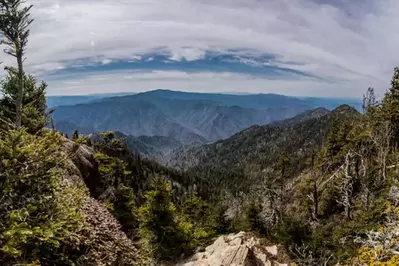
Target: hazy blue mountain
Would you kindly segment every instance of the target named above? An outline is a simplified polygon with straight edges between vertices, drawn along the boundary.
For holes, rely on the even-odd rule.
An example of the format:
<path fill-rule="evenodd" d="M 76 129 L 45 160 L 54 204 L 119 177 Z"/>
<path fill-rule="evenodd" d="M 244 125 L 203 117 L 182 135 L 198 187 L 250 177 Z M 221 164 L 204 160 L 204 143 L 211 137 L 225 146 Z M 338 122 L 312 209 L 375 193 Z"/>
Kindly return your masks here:
<path fill-rule="evenodd" d="M 46 98 L 48 107 L 52 107 L 68 105 L 73 105 L 86 103 L 110 97 L 129 95 L 134 94 L 132 93 L 110 93 L 108 94 L 94 94 L 82 95 L 60 96 L 47 96 Z"/>
<path fill-rule="evenodd" d="M 181 124 L 180 122 L 164 113 L 161 108 L 151 102 L 145 101 L 127 100 L 124 96 L 116 98 L 112 98 L 86 104 L 81 104 L 73 106 L 59 106 L 56 110 L 53 115 L 57 129 L 65 133 L 72 132 L 74 128 L 65 128 L 59 129 L 58 124 L 67 121 L 72 121 L 79 130 L 83 127 L 87 128 L 90 127 L 96 132 L 106 131 L 110 130 L 119 131 L 127 135 L 141 136 L 142 135 L 152 136 L 157 135 L 169 137 L 173 137 L 179 140 L 186 141 L 193 141 L 206 142 L 205 138 L 201 136 L 194 130 Z M 130 99 L 131 96 L 125 96 Z"/>
<path fill-rule="evenodd" d="M 262 125 L 275 121 L 291 117 L 307 109 L 304 105 L 292 105 L 279 108 L 257 109 L 234 106 L 223 106 L 212 101 L 202 100 L 181 100 L 164 98 L 148 95 L 134 95 L 130 96 L 108 98 L 89 103 L 72 106 L 58 106 L 53 115 L 58 130 L 67 133 L 72 132 L 75 128 L 79 129 L 83 127 L 86 129 L 90 128 L 97 132 L 109 130 L 114 130 L 122 132 L 127 135 L 140 136 L 161 136 L 173 138 L 184 143 L 199 142 L 203 143 L 210 142 L 229 137 L 235 133 L 256 124 Z M 66 121 L 73 122 L 74 126 L 69 129 L 65 127 Z M 58 126 L 61 122 L 62 131 Z"/>
<path fill-rule="evenodd" d="M 339 104 L 338 100 L 311 98 L 303 99 L 273 94 L 245 95 L 210 94 L 167 91 L 168 90 L 157 90 L 128 96 L 110 97 L 93 100 L 87 103 L 70 106 L 58 106 L 53 116 L 58 130 L 69 134 L 76 129 L 83 133 L 92 133 L 110 130 L 119 131 L 126 135 L 139 136 L 159 136 L 174 139 L 185 144 L 194 142 L 203 143 L 213 142 L 218 140 L 227 138 L 238 132 L 254 125 L 263 125 L 292 117 L 304 111 L 319 107 L 335 107 Z"/>
<path fill-rule="evenodd" d="M 205 100 L 214 102 L 216 104 L 228 106 L 240 106 L 246 108 L 264 109 L 271 108 L 281 108 L 295 105 L 296 106 L 302 105 L 310 109 L 321 107 L 331 110 L 343 104 L 347 104 L 354 107 L 359 111 L 362 109 L 362 103 L 361 99 L 343 98 L 327 98 L 305 97 L 294 97 L 275 94 L 233 94 L 211 93 L 196 93 L 176 91 L 166 90 L 155 90 L 152 91 L 141 93 L 142 96 L 153 96 L 171 99 L 184 100 Z"/>
<path fill-rule="evenodd" d="M 76 130 L 78 130 L 80 134 L 88 135 L 91 134 L 99 132 L 93 127 L 83 125 L 79 125 L 74 122 L 70 120 L 58 120 L 60 121 L 55 121 L 54 124 L 55 127 L 58 131 L 68 135 L 68 136 L 72 136 L 73 132 Z"/>

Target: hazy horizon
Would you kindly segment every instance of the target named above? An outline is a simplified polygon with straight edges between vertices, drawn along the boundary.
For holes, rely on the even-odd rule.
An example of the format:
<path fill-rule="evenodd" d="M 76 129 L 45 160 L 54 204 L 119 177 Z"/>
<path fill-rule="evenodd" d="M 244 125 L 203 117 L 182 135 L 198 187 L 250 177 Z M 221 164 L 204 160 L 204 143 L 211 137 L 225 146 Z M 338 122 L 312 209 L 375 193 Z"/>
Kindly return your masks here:
<path fill-rule="evenodd" d="M 125 96 L 157 91 L 166 91 L 186 93 L 201 94 L 212 94 L 233 95 L 237 96 L 254 95 L 279 95 L 288 97 L 299 98 L 323 98 L 330 99 L 353 100 L 361 100 L 361 98 L 351 97 L 322 97 L 324 96 L 316 97 L 311 95 L 307 96 L 300 96 L 290 95 L 275 93 L 266 93 L 268 92 L 262 93 L 240 92 L 217 92 L 219 91 L 211 92 L 190 91 L 186 91 L 167 89 L 156 89 L 152 90 L 146 90 L 135 92 L 125 92 L 127 91 L 101 93 L 71 94 L 51 94 L 47 93 L 47 97 L 62 97 L 85 96 L 95 96 L 108 95 Z"/>

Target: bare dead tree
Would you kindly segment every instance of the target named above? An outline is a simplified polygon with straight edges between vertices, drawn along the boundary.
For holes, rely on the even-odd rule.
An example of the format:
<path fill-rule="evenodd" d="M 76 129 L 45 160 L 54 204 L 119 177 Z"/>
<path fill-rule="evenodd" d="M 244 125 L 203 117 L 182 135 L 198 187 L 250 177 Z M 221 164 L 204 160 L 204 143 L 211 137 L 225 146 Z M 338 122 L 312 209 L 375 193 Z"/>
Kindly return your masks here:
<path fill-rule="evenodd" d="M 343 171 L 340 182 L 336 185 L 336 189 L 339 191 L 340 195 L 340 199 L 337 200 L 337 203 L 341 204 L 345 209 L 345 215 L 347 219 L 351 219 L 352 202 L 353 186 L 353 177 L 351 174 L 351 167 L 353 163 L 352 160 L 352 156 L 353 156 L 352 152 L 348 152 L 345 157 L 345 161 Z"/>
<path fill-rule="evenodd" d="M 315 165 L 315 155 L 313 152 L 311 159 L 312 178 L 313 180 L 313 192 L 310 198 L 312 203 L 313 209 L 312 217 L 315 221 L 316 220 L 318 219 L 319 199 L 319 192 L 317 176 L 314 169 Z"/>
<path fill-rule="evenodd" d="M 320 255 L 314 253 L 311 249 L 309 245 L 303 244 L 299 245 L 295 244 L 291 246 L 290 245 L 289 249 L 291 253 L 295 255 L 294 261 L 297 265 L 304 266 L 327 266 L 329 262 L 333 256 L 330 254 L 324 253 Z"/>
<path fill-rule="evenodd" d="M 379 181 L 384 182 L 387 180 L 387 171 L 388 157 L 391 149 L 392 127 L 390 121 L 384 121 L 377 126 L 374 130 L 370 131 L 370 138 L 374 145 L 377 151 L 377 162 L 379 166 Z"/>
<path fill-rule="evenodd" d="M 368 178 L 369 173 L 370 161 L 369 155 L 370 149 L 371 148 L 365 145 L 363 145 L 355 152 L 353 152 L 357 159 L 360 163 L 360 166 L 358 170 L 358 177 L 360 180 L 362 187 L 362 193 L 360 197 L 366 210 L 369 210 L 373 197 Z"/>
<path fill-rule="evenodd" d="M 280 201 L 284 198 L 280 195 L 285 192 L 285 186 L 280 185 L 280 178 L 271 172 L 262 176 L 263 181 L 260 185 L 256 185 L 253 189 L 254 193 L 258 198 L 262 199 L 262 210 L 260 215 L 265 224 L 270 228 L 272 228 L 279 224 L 281 217 L 281 213 L 282 209 L 281 205 L 284 204 Z"/>

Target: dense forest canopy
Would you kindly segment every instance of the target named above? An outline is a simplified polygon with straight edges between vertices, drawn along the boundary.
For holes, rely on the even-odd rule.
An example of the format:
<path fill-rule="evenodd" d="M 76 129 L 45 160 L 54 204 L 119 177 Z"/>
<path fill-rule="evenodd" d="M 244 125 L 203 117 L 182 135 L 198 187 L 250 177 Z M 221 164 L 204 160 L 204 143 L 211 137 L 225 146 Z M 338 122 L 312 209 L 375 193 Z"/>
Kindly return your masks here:
<path fill-rule="evenodd" d="M 152 265 L 191 255 L 197 247 L 206 245 L 218 235 L 241 231 L 249 231 L 280 245 L 289 256 L 288 261 L 297 265 L 393 265 L 399 265 L 398 245 L 399 201 L 398 169 L 399 121 L 399 68 L 395 68 L 390 88 L 380 102 L 371 87 L 364 96 L 364 109 L 362 114 L 345 104 L 330 112 L 320 109 L 305 113 L 295 118 L 269 125 L 249 128 L 225 140 L 183 151 L 176 157 L 178 169 L 172 169 L 142 157 L 130 149 L 125 139 L 110 131 L 99 134 L 94 138 L 74 132 L 70 139 L 51 126 L 51 113 L 46 105 L 44 82 L 38 84 L 36 78 L 23 70 L 29 33 L 31 6 L 27 6 L 20 0 L 0 0 L 0 28 L 6 55 L 15 58 L 17 67 L 6 67 L 7 75 L 1 83 L 0 118 L 0 265 Z"/>

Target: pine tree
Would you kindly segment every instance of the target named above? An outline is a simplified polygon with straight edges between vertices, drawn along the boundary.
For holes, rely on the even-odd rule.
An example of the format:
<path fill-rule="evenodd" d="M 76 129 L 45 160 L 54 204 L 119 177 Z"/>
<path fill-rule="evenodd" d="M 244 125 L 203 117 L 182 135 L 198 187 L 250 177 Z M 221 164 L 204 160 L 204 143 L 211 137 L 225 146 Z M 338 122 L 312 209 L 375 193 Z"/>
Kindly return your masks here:
<path fill-rule="evenodd" d="M 341 149 L 341 145 L 339 140 L 339 136 L 340 132 L 338 122 L 336 116 L 333 116 L 331 120 L 330 125 L 329 133 L 327 138 L 326 151 L 326 155 L 327 159 L 332 160 L 330 161 L 334 160 L 335 156 L 337 156 Z"/>
<path fill-rule="evenodd" d="M 260 203 L 255 201 L 252 201 L 248 207 L 246 211 L 246 217 L 248 221 L 251 232 L 252 231 L 258 232 L 262 234 L 266 234 L 266 229 L 264 225 L 264 223 L 260 214 L 262 210 L 262 207 Z"/>
<path fill-rule="evenodd" d="M 120 223 L 122 225 L 122 229 L 129 237 L 133 238 L 139 225 L 138 216 L 136 205 L 136 197 L 132 188 L 122 185 L 121 185 L 116 189 L 114 197 L 113 206 L 114 210 L 112 212 L 115 217 Z"/>
<path fill-rule="evenodd" d="M 30 135 L 23 129 L 18 131 L 12 130 L 0 137 L 0 238 L 0 265 L 37 265 L 37 260 L 48 258 L 56 259 L 59 254 L 57 250 L 62 244 L 68 242 L 69 236 L 75 235 L 84 223 L 84 217 L 81 211 L 87 195 L 84 188 L 65 180 L 64 177 L 68 170 L 64 154 L 61 149 L 62 145 L 62 138 L 56 132 L 45 132 L 41 135 Z"/>
<path fill-rule="evenodd" d="M 72 138 L 72 140 L 77 140 L 79 137 L 78 129 L 77 131 L 76 129 L 73 133 Z"/>
<path fill-rule="evenodd" d="M 385 119 L 390 121 L 392 130 L 392 143 L 395 148 L 397 148 L 399 144 L 399 67 L 394 68 L 394 74 L 391 81 L 391 87 L 388 92 L 383 99 L 382 103 L 382 107 L 383 115 Z"/>
<path fill-rule="evenodd" d="M 23 92 L 22 102 L 23 106 L 23 110 L 21 124 L 22 126 L 26 127 L 29 133 L 34 134 L 39 130 L 47 125 L 49 121 L 49 113 L 47 110 L 45 92 L 46 92 L 47 84 L 43 82 L 38 86 L 36 79 L 31 75 L 24 75 L 24 84 L 25 88 Z M 0 100 L 0 112 L 3 118 L 12 122 L 16 115 L 16 109 L 15 100 L 18 96 L 19 90 L 19 82 L 18 71 L 14 68 L 7 68 L 8 75 L 1 83 L 1 91 L 3 96 Z"/>
<path fill-rule="evenodd" d="M 330 127 L 325 146 L 325 154 L 324 154 L 326 162 L 324 166 L 333 169 L 338 166 L 342 164 L 347 150 L 346 149 L 349 142 L 347 136 L 351 129 L 350 124 L 345 121 L 340 121 L 336 115 L 333 115 L 330 122 Z"/>
<path fill-rule="evenodd" d="M 28 27 L 34 21 L 30 17 L 30 10 L 33 5 L 24 6 L 24 0 L 0 0 L 0 31 L 4 38 L 1 42 L 8 47 L 4 50 L 6 54 L 16 58 L 18 67 L 16 73 L 18 85 L 14 100 L 15 108 L 15 126 L 18 130 L 22 126 L 23 100 L 25 85 L 23 63 L 27 44 L 30 31 Z"/>
<path fill-rule="evenodd" d="M 170 259 L 181 253 L 184 249 L 185 245 L 188 241 L 187 236 L 183 231 L 178 222 L 177 210 L 175 206 L 172 202 L 171 189 L 168 183 L 164 180 L 160 178 L 155 178 L 152 189 L 145 194 L 146 203 L 139 208 L 139 213 L 140 227 L 139 232 L 141 237 L 145 240 L 146 246 L 152 252 L 155 257 L 162 259 Z"/>

